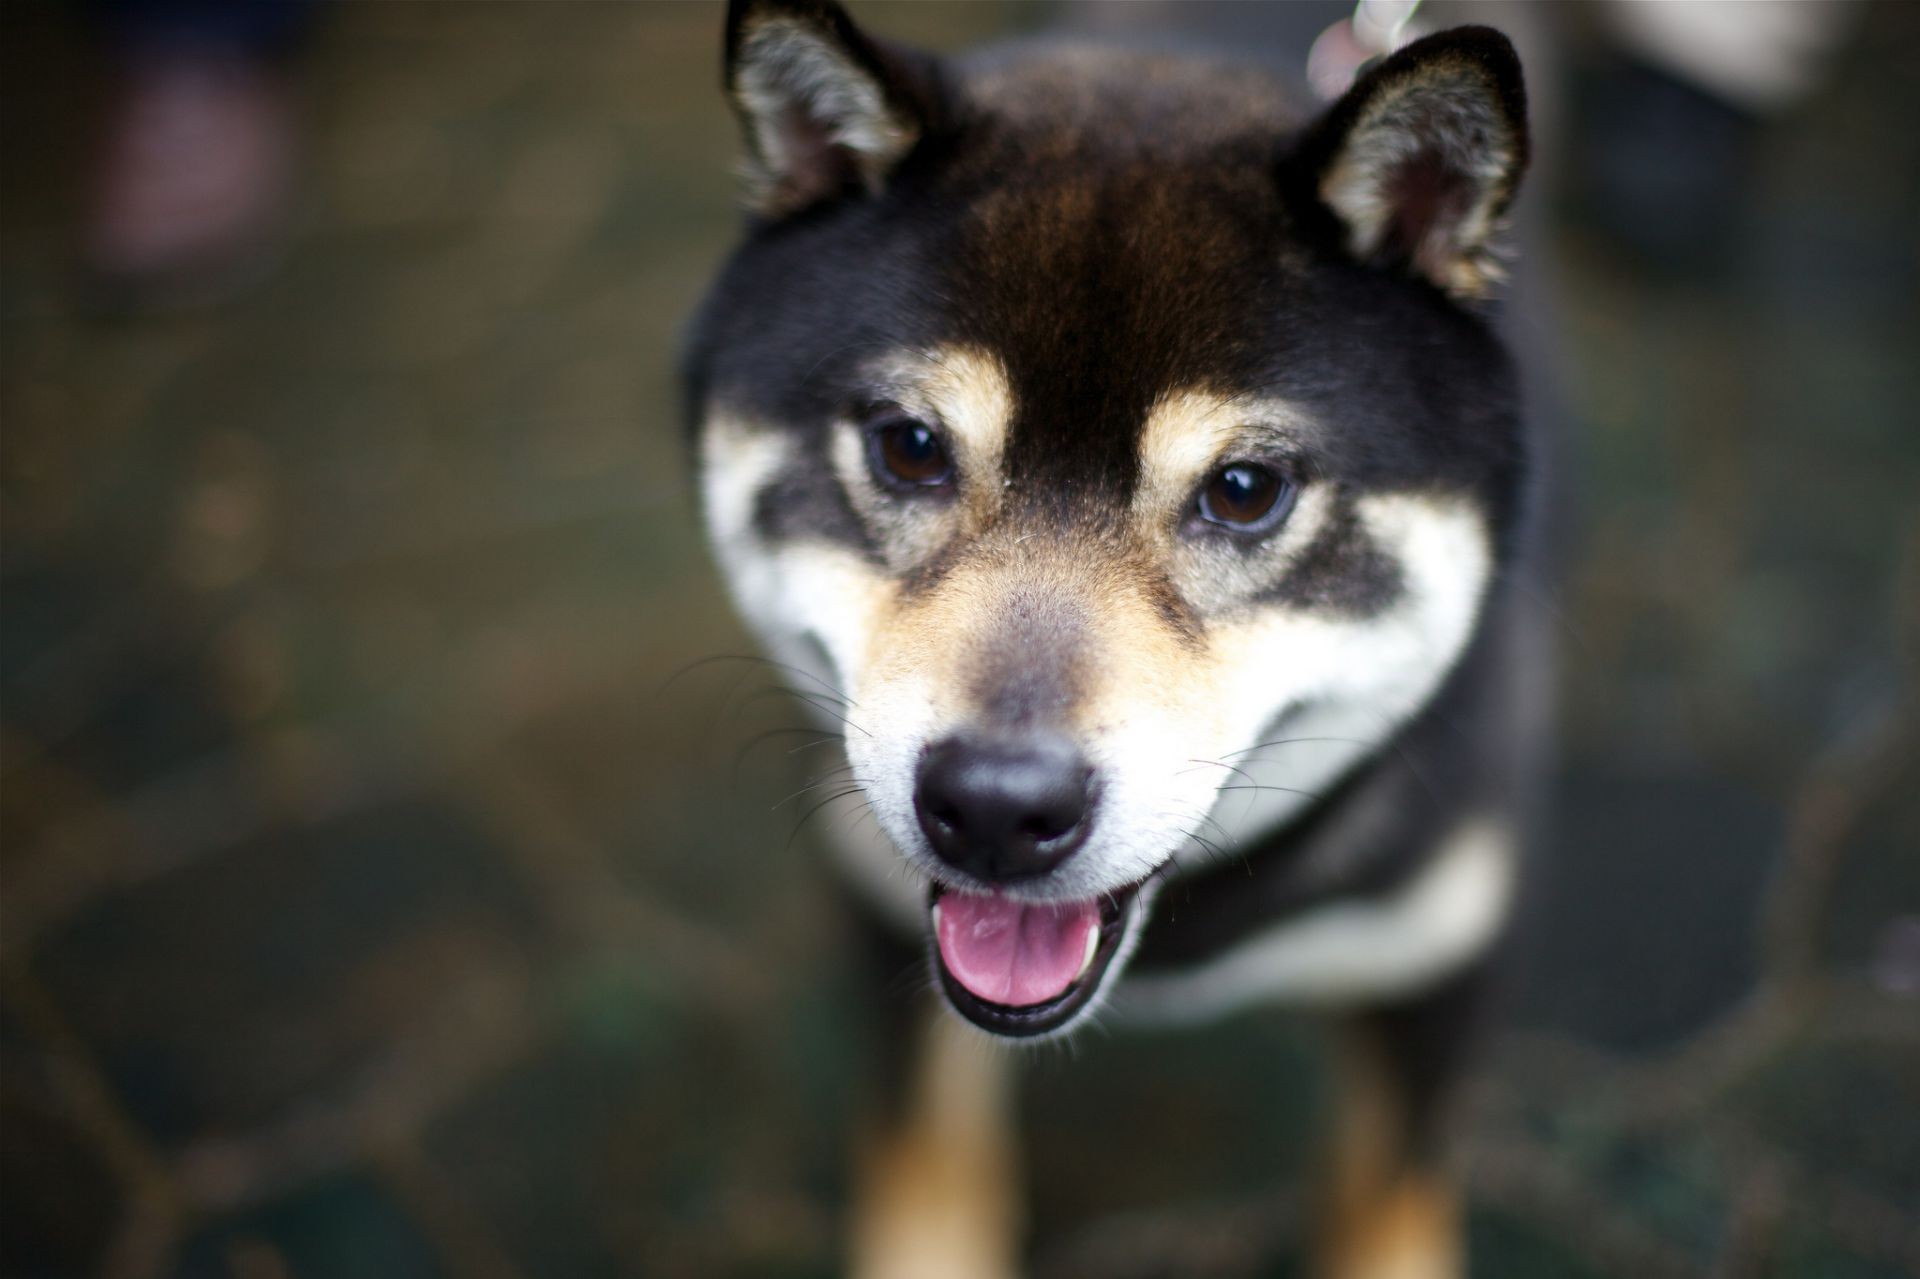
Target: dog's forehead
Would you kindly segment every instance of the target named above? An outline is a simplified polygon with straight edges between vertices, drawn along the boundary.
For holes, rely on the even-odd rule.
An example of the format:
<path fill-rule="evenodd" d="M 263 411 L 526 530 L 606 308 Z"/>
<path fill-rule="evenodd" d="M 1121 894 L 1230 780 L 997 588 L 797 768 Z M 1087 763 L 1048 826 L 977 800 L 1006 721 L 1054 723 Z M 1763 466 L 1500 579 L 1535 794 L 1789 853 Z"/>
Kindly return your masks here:
<path fill-rule="evenodd" d="M 1390 275 L 1339 260 L 1297 227 L 1281 174 L 1301 117 L 1268 74 L 1158 58 L 1044 48 L 1011 60 L 962 61 L 958 89 L 967 103 L 947 144 L 930 149 L 883 199 L 851 201 L 764 228 L 745 243 L 711 296 L 689 360 L 695 405 L 719 404 L 801 435 L 818 452 L 822 425 L 922 383 L 926 393 L 904 397 L 976 447 L 960 459 L 970 474 L 999 473 L 1011 503 L 1044 505 L 1079 522 L 1122 516 L 1154 482 L 1150 459 L 1165 454 L 1170 422 L 1270 426 L 1276 414 L 1234 421 L 1233 404 L 1284 403 L 1295 450 L 1317 474 L 1373 488 L 1479 484 L 1507 458 L 1509 381 L 1498 346 L 1473 318 Z"/>
<path fill-rule="evenodd" d="M 1226 398 L 1253 390 L 1277 356 L 1274 330 L 1292 285 L 1285 245 L 1285 217 L 1274 168 L 1289 119 L 1271 93 L 1232 93 L 1196 86 L 1194 69 L 1147 59 L 1101 59 L 1090 56 L 1050 63 L 1052 76 L 996 69 L 981 92 L 995 112 L 951 180 L 964 197 L 936 262 L 955 344 L 989 352 L 1006 375 L 1012 411 L 1003 459 L 1011 475 L 1059 478 L 1086 493 L 1125 496 L 1138 480 L 1140 437 L 1156 403 L 1203 388 Z"/>
<path fill-rule="evenodd" d="M 1088 168 L 1012 185 L 986 195 L 970 208 L 941 267 L 959 338 L 999 349 L 1023 405 L 1139 421 L 1147 404 L 1169 388 L 1215 382 L 1228 387 L 1252 371 L 1246 356 L 1258 329 L 1283 306 L 1286 281 L 1276 198 L 1229 173 L 1143 164 L 1112 172 Z"/>

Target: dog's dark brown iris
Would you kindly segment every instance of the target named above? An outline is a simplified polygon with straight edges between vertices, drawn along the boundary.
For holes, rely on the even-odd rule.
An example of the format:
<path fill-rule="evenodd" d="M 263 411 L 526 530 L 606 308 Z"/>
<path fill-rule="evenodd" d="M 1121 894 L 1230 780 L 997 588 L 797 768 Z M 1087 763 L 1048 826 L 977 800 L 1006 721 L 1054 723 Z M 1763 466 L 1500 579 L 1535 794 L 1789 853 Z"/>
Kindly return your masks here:
<path fill-rule="evenodd" d="M 1246 463 L 1239 463 L 1222 468 L 1206 485 L 1199 496 L 1199 514 L 1209 522 L 1241 530 L 1253 530 L 1277 521 L 1278 516 L 1284 514 L 1283 499 L 1290 492 L 1287 482 L 1268 468 Z"/>
<path fill-rule="evenodd" d="M 912 488 L 928 488 L 943 485 L 952 477 L 952 466 L 945 449 L 938 436 L 924 423 L 901 415 L 884 420 L 870 430 L 872 459 L 881 479 L 897 487 Z"/>

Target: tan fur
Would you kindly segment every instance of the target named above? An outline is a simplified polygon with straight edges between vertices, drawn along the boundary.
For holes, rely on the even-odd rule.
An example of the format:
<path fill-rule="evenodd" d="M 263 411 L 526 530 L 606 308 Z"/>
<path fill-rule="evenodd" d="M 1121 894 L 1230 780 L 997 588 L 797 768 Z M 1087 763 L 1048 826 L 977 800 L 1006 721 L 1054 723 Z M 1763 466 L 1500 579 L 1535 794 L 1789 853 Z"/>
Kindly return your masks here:
<path fill-rule="evenodd" d="M 904 573 L 953 538 L 970 536 L 987 526 L 1000 505 L 1002 458 L 1014 410 L 1011 383 L 1001 362 L 990 353 L 968 346 L 944 346 L 922 351 L 899 351 L 868 369 L 874 385 L 904 411 L 938 426 L 946 439 L 959 479 L 959 502 L 947 505 L 903 504 L 893 494 L 883 493 L 871 475 L 862 423 L 847 421 L 835 423 L 830 449 L 841 484 L 864 519 L 882 531 L 882 553 L 893 572 Z"/>
<path fill-rule="evenodd" d="M 1164 396 L 1147 423 L 1140 492 L 1123 526 L 1067 530 L 1045 522 L 1029 526 L 1006 502 L 1002 460 L 1016 407 L 1006 371 L 990 354 L 964 347 L 890 353 L 875 368 L 883 395 L 944 425 L 960 471 L 958 502 L 905 504 L 876 490 L 855 422 L 835 423 L 833 450 L 841 484 L 876 534 L 883 563 L 851 545 L 805 538 L 764 540 L 752 522 L 758 492 L 791 465 L 791 436 L 717 408 L 702 438 L 708 522 L 739 606 L 781 658 L 852 698 L 846 751 L 878 825 L 911 860 L 920 844 L 911 796 L 921 747 L 978 722 L 1008 671 L 1048 665 L 1049 715 L 1075 738 L 1108 784 L 1106 819 L 1050 892 L 1086 896 L 1139 880 L 1171 858 L 1203 855 L 1192 834 L 1213 820 L 1216 841 L 1248 839 L 1286 819 L 1432 692 L 1469 634 L 1492 557 L 1483 517 L 1467 499 L 1419 492 L 1363 496 L 1351 508 L 1368 537 L 1405 571 L 1408 592 L 1388 613 L 1358 619 L 1310 608 L 1242 604 L 1308 550 L 1330 516 L 1331 486 L 1306 482 L 1285 527 L 1251 557 L 1175 533 L 1196 485 L 1210 468 L 1237 455 L 1287 447 L 1300 415 L 1283 402 L 1240 402 L 1191 388 Z M 1247 755 L 1280 707 L 1292 701 L 1321 708 L 1294 728 L 1307 742 Z M 1252 786 L 1222 805 L 1222 782 Z M 878 893 L 893 909 L 906 894 Z"/>
<path fill-rule="evenodd" d="M 1161 571 L 1200 616 L 1230 613 L 1234 603 L 1280 577 L 1289 563 L 1320 534 L 1327 517 L 1331 493 L 1323 485 L 1305 484 L 1285 524 L 1260 555 L 1251 558 L 1178 537 L 1177 530 L 1203 480 L 1221 464 L 1293 447 L 1304 411 L 1278 399 L 1225 396 L 1196 388 L 1165 394 L 1149 413 L 1140 442 L 1141 473 L 1131 512 L 1136 536 L 1155 553 Z"/>
<path fill-rule="evenodd" d="M 954 345 L 914 353 L 911 363 L 917 367 L 911 380 L 901 379 L 909 409 L 923 406 L 947 429 L 963 474 L 997 478 L 1014 409 L 1014 398 L 1009 375 L 998 357 L 982 348 Z"/>
<path fill-rule="evenodd" d="M 1301 411 L 1279 400 L 1224 395 L 1197 388 L 1184 388 L 1164 394 L 1149 412 L 1139 441 L 1140 481 L 1134 499 L 1134 518 L 1143 531 L 1172 529 L 1167 517 L 1182 510 L 1203 476 L 1237 449 L 1259 440 L 1290 438 L 1289 424 L 1298 421 Z"/>
<path fill-rule="evenodd" d="M 1314 1272 L 1318 1279 L 1459 1279 L 1464 1273 L 1456 1196 L 1450 1186 L 1438 1178 L 1411 1174 L 1370 1189 L 1333 1218 Z"/>
<path fill-rule="evenodd" d="M 836 425 L 835 459 L 848 494 L 882 532 L 884 566 L 848 546 L 803 540 L 763 544 L 750 522 L 755 492 L 788 464 L 786 439 L 745 419 L 716 414 L 704 438 L 709 522 L 739 605 L 783 658 L 846 692 L 857 705 L 853 720 L 885 726 L 885 734 L 850 733 L 848 755 L 874 803 L 875 816 L 903 850 L 915 847 L 911 773 L 921 745 L 976 720 L 982 688 L 975 676 L 983 651 L 1029 644 L 1008 619 L 1039 617 L 1063 667 L 1059 724 L 1079 734 L 1091 764 L 1113 779 L 1111 820 L 1062 892 L 1099 892 L 1144 876 L 1177 852 L 1215 806 L 1227 769 L 1205 765 L 1250 746 L 1286 697 L 1354 699 L 1367 709 L 1301 733 L 1326 739 L 1269 760 L 1246 756 L 1234 762 L 1270 787 L 1221 815 L 1244 837 L 1285 818 L 1302 793 L 1326 784 L 1432 690 L 1469 632 L 1491 556 L 1483 518 L 1466 500 L 1410 493 L 1362 498 L 1355 511 L 1375 541 L 1409 571 L 1410 594 L 1390 615 L 1358 621 L 1304 609 L 1236 606 L 1311 544 L 1326 517 L 1327 490 L 1305 484 L 1294 513 L 1261 557 L 1227 556 L 1172 532 L 1200 476 L 1241 447 L 1283 439 L 1295 412 L 1280 403 L 1241 404 L 1190 390 L 1165 397 L 1148 425 L 1141 494 L 1124 529 L 1076 533 L 1025 527 L 1003 515 L 1001 457 L 1015 407 L 1005 370 L 985 353 L 959 347 L 896 353 L 881 367 L 889 396 L 946 424 L 960 469 L 961 501 L 943 505 L 890 502 L 874 489 L 853 423 Z M 936 583 L 916 589 L 912 573 L 952 549 Z M 801 634 L 818 637 L 832 665 L 820 670 Z M 1184 625 L 1180 608 L 1193 609 L 1198 625 Z"/>
<path fill-rule="evenodd" d="M 1363 259 L 1376 251 L 1384 238 L 1392 211 L 1390 196 L 1392 171 L 1412 152 L 1416 138 L 1395 122 L 1416 114 L 1450 122 L 1424 142 L 1447 150 L 1453 162 L 1468 167 L 1479 188 L 1475 201 L 1455 222 L 1436 226 L 1414 250 L 1414 265 L 1436 283 L 1463 298 L 1481 298 L 1502 280 L 1502 264 L 1492 248 L 1500 217 L 1512 195 L 1517 142 L 1492 107 L 1486 87 L 1474 82 L 1482 74 L 1470 65 L 1444 62 L 1423 69 L 1419 76 L 1379 94 L 1355 124 L 1337 161 L 1327 170 L 1320 187 L 1321 198 L 1347 223 L 1350 249 Z"/>
<path fill-rule="evenodd" d="M 1008 1100 L 1010 1063 L 1007 1054 L 945 1013 L 936 1011 L 923 1029 L 914 1076 L 900 1121 L 867 1142 L 859 1158 L 852 1273 L 858 1279 L 1010 1279 L 1016 1272 L 1020 1194 Z"/>
<path fill-rule="evenodd" d="M 935 218 L 919 248 L 871 255 L 887 284 L 852 325 L 825 274 L 801 281 L 804 304 L 762 338 L 815 316 L 762 388 L 713 361 L 689 381 L 704 394 L 772 407 L 796 389 L 894 404 L 940 429 L 957 481 L 913 492 L 875 463 L 860 405 L 759 423 L 711 401 L 702 457 L 707 517 L 738 604 L 779 658 L 844 700 L 813 707 L 836 730 L 871 819 L 831 840 L 861 886 L 910 928 L 926 928 L 928 871 L 959 891 L 982 891 L 950 844 L 932 784 L 948 743 L 999 746 L 1028 732 L 1069 739 L 1097 800 L 1076 812 L 1080 838 L 1048 873 L 989 886 L 1018 900 L 1119 900 L 1124 924 L 1066 1013 L 1013 1028 L 1064 1034 L 1105 1006 L 1128 1012 L 1119 983 L 1167 872 L 1247 851 L 1338 782 L 1424 706 L 1470 642 L 1497 550 L 1472 469 L 1365 491 L 1380 469 L 1343 466 L 1342 447 L 1393 399 L 1325 404 L 1319 423 L 1282 399 L 1218 394 L 1216 385 L 1265 386 L 1255 355 L 1287 332 L 1268 311 L 1326 276 L 1313 184 L 1362 259 L 1393 256 L 1463 299 L 1484 294 L 1498 267 L 1491 244 L 1526 156 L 1518 87 L 1485 34 L 1425 62 L 1403 57 L 1288 158 L 1294 107 L 1263 71 L 1112 52 L 920 63 L 854 38 L 829 5 L 739 7 L 730 80 L 760 168 L 760 209 L 776 216 L 886 180 L 928 135 L 896 202 L 873 206 L 875 241 L 821 213 L 818 266 L 853 273 L 923 199 Z M 850 1272 L 865 1279 L 1011 1279 L 1023 1223 L 1005 1051 L 942 1010 L 921 1024 L 900 1106 L 859 1145 Z M 1339 901 L 1234 946 L 1228 994 L 1279 984 L 1349 1007 L 1418 996 L 1481 950 L 1509 903 L 1511 832 L 1476 818 L 1455 829 L 1430 866 L 1379 899 Z M 1311 1272 L 1325 1279 L 1458 1279 L 1463 1261 L 1452 1185 L 1408 1139 L 1413 1105 L 1389 1056 L 1353 1020 Z M 1291 506 L 1261 528 L 1207 528 L 1195 492 L 1222 463 L 1260 459 L 1288 472 Z M 1303 840 L 1289 871 L 1308 889 L 1347 887 L 1366 829 Z M 762 301 L 753 262 L 701 323 L 708 348 Z M 884 348 L 888 331 L 965 333 L 991 347 Z M 1372 796 L 1329 803 L 1327 828 L 1341 828 Z M 922 310 L 940 329 L 888 325 L 893 309 Z M 1440 342 L 1436 367 L 1476 367 Z M 1143 430 L 1136 459 L 1118 454 L 1133 427 Z M 1129 507 L 1114 502 L 1138 463 Z"/>
<path fill-rule="evenodd" d="M 1314 1279 L 1460 1279 L 1464 1272 L 1457 1196 L 1444 1174 L 1415 1165 L 1403 1144 L 1407 1103 L 1395 1087 L 1380 1047 L 1355 1027 L 1343 1042 L 1336 1118 L 1326 1175 L 1313 1270 Z"/>

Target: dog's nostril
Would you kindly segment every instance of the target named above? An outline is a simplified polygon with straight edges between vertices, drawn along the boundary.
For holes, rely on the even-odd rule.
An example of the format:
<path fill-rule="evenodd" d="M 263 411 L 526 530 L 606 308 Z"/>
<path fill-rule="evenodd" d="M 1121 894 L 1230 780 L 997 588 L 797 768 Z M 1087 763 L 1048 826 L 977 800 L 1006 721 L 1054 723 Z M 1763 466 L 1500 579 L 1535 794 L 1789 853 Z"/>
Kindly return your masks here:
<path fill-rule="evenodd" d="M 1083 843 L 1092 801 L 1092 773 L 1071 742 L 1050 734 L 1009 739 L 979 736 L 952 737 L 935 744 L 923 754 L 916 779 L 916 808 L 921 828 L 936 856 L 976 877 L 993 883 L 1045 874 Z"/>
<path fill-rule="evenodd" d="M 1020 828 L 1020 832 L 1039 842 L 1047 842 L 1061 837 L 1069 832 L 1077 822 L 1064 823 L 1053 819 L 1042 818 L 1026 821 Z"/>

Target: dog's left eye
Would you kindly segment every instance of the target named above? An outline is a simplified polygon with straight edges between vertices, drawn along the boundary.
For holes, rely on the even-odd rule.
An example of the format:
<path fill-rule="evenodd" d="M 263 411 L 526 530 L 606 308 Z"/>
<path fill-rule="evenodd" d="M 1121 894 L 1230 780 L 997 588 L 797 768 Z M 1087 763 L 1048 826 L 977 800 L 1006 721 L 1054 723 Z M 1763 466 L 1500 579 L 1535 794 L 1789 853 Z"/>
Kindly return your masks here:
<path fill-rule="evenodd" d="M 1291 509 L 1294 488 L 1286 479 L 1265 466 L 1242 462 L 1223 467 L 1212 476 L 1202 488 L 1196 500 L 1196 511 L 1203 521 L 1241 533 L 1261 533 L 1276 527 Z"/>
<path fill-rule="evenodd" d="M 903 415 L 892 415 L 868 427 L 870 465 L 881 481 L 896 489 L 928 489 L 942 487 L 951 481 L 954 468 L 938 435 L 927 424 Z"/>

